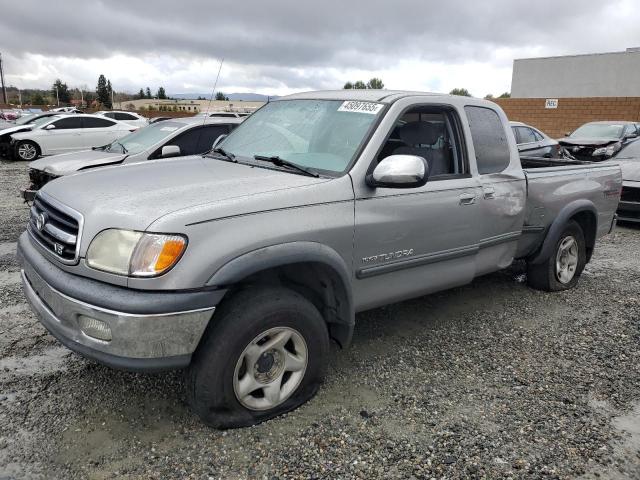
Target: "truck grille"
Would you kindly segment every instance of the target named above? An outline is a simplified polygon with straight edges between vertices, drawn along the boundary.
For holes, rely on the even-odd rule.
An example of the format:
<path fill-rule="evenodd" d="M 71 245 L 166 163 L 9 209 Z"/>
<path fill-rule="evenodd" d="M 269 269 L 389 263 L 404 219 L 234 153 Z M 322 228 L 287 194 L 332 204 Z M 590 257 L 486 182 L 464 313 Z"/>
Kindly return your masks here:
<path fill-rule="evenodd" d="M 621 194 L 621 201 L 628 202 L 635 202 L 640 203 L 640 188 L 623 187 Z"/>
<path fill-rule="evenodd" d="M 31 236 L 45 249 L 51 252 L 63 262 L 69 264 L 76 263 L 82 219 L 81 215 L 56 201 L 38 193 L 30 212 L 30 218 L 27 229 Z"/>

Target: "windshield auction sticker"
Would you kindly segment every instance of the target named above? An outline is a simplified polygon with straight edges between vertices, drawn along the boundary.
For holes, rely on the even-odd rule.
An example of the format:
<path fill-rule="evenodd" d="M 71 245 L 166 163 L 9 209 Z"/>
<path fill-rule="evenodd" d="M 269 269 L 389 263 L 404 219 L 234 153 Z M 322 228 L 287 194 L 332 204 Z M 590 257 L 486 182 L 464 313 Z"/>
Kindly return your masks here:
<path fill-rule="evenodd" d="M 382 109 L 384 105 L 382 104 L 370 102 L 352 101 L 344 101 L 337 111 L 345 112 L 349 112 L 366 113 L 375 115 Z"/>

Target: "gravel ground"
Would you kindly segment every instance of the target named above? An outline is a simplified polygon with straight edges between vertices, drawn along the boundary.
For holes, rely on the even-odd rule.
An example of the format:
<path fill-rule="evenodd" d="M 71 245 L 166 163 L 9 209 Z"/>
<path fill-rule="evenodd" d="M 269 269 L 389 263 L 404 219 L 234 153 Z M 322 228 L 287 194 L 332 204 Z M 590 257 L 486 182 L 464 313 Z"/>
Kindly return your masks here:
<path fill-rule="evenodd" d="M 353 348 L 335 352 L 326 383 L 314 400 L 288 415 L 252 428 L 222 432 L 204 427 L 186 408 L 180 373 L 141 375 L 114 371 L 70 353 L 47 334 L 26 305 L 19 284 L 19 268 L 14 257 L 16 239 L 24 228 L 27 211 L 16 196 L 17 188 L 27 180 L 24 163 L 0 163 L 0 386 L 0 478 L 106 479 L 229 478 L 640 478 L 640 228 L 621 228 L 601 242 L 577 289 L 553 295 L 532 290 L 524 285 L 521 265 L 477 280 L 469 286 L 359 314 Z"/>

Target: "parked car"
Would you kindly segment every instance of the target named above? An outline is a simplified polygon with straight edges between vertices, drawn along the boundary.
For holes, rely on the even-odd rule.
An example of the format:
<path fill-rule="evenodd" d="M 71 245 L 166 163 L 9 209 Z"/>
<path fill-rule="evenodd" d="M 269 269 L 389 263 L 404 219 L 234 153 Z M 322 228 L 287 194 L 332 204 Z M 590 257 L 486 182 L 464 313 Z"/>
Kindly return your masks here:
<path fill-rule="evenodd" d="M 248 112 L 219 111 L 212 112 L 200 112 L 195 116 L 201 117 L 224 118 L 242 118 L 247 117 L 252 114 Z"/>
<path fill-rule="evenodd" d="M 551 138 L 541 131 L 529 125 L 519 122 L 511 121 L 510 124 L 515 137 L 518 149 L 521 155 L 536 157 L 555 158 L 560 158 L 562 155 L 562 148 L 557 141 Z"/>
<path fill-rule="evenodd" d="M 47 118 L 44 122 L 36 121 L 30 130 L 22 132 L 9 134 L 11 138 L 9 147 L 16 159 L 30 161 L 43 156 L 88 149 L 94 146 L 105 145 L 137 129 L 137 127 L 110 119 L 87 114 L 67 114 Z"/>
<path fill-rule="evenodd" d="M 154 117 L 149 119 L 149 124 L 151 124 L 159 122 L 166 120 L 172 119 L 174 117 L 166 117 L 161 116 L 157 117 Z"/>
<path fill-rule="evenodd" d="M 621 165 L 623 183 L 620 202 L 618 209 L 618 217 L 620 221 L 640 223 L 640 139 L 627 144 L 610 162 Z"/>
<path fill-rule="evenodd" d="M 186 367 L 188 403 L 208 425 L 235 428 L 255 424 L 296 408 L 317 393 L 330 354 L 330 338 L 345 348 L 351 342 L 356 312 L 469 283 L 478 276 L 508 267 L 514 259 L 526 260 L 529 285 L 549 292 L 574 288 L 599 239 L 612 230 L 622 181 L 619 166 L 610 164 L 568 165 L 563 160 L 543 159 L 558 166 L 531 168 L 519 155 L 505 114 L 495 103 L 467 97 L 384 90 L 341 90 L 295 94 L 269 103 L 253 114 L 207 155 L 148 162 L 69 175 L 47 184 L 36 195 L 27 229 L 17 241 L 25 295 L 42 323 L 64 346 L 112 367 L 147 371 Z M 396 130 L 402 143 L 386 141 Z"/>
<path fill-rule="evenodd" d="M 133 125 L 140 127 L 144 127 L 149 123 L 148 119 L 134 112 L 128 111 L 99 111 L 94 114 L 101 116 L 113 119 L 127 123 Z"/>
<path fill-rule="evenodd" d="M 56 108 L 51 109 L 48 111 L 64 114 L 84 113 L 83 111 L 75 107 L 58 107 Z"/>
<path fill-rule="evenodd" d="M 1 130 L 0 131 L 0 156 L 10 156 L 12 153 L 9 147 L 11 139 L 11 134 L 29 130 L 37 125 L 45 123 L 47 119 L 55 115 L 55 112 L 45 112 L 37 114 L 23 116 L 12 122 L 0 126 Z"/>
<path fill-rule="evenodd" d="M 11 109 L 9 110 L 0 110 L 0 120 L 10 121 L 14 121 L 20 117 L 20 115 L 17 110 Z"/>
<path fill-rule="evenodd" d="M 211 149 L 218 138 L 231 132 L 244 119 L 208 119 L 203 124 L 203 119 L 187 118 L 178 118 L 160 123 L 156 123 L 137 130 L 107 145 L 87 150 L 41 158 L 29 164 L 29 172 L 30 186 L 22 191 L 23 198 L 28 201 L 32 201 L 37 190 L 50 181 L 61 176 L 72 174 L 82 170 L 120 164 L 126 164 L 149 160 L 186 155 L 203 154 Z"/>
<path fill-rule="evenodd" d="M 583 125 L 577 129 L 572 133 L 568 133 L 566 137 L 559 139 L 560 145 L 564 147 L 570 152 L 572 156 L 579 160 L 594 161 L 601 161 L 613 157 L 625 145 L 630 141 L 637 139 L 640 134 L 640 127 L 636 122 L 624 121 L 613 122 L 611 121 L 600 121 L 598 122 L 591 122 Z"/>

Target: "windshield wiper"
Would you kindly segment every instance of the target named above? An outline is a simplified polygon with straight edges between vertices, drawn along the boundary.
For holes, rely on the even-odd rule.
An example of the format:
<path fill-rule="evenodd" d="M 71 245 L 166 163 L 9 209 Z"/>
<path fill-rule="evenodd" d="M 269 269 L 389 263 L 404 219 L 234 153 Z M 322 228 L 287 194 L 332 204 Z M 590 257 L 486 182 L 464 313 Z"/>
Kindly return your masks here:
<path fill-rule="evenodd" d="M 226 151 L 221 147 L 216 147 L 208 152 L 209 154 L 213 152 L 218 154 L 222 156 L 229 161 L 236 163 L 237 163 L 237 160 L 235 159 L 235 155 L 231 153 Z"/>
<path fill-rule="evenodd" d="M 299 165 L 284 159 L 278 156 L 272 156 L 254 155 L 253 159 L 259 160 L 266 161 L 280 167 L 287 167 L 297 171 L 303 174 L 317 178 L 319 177 L 319 174 Z"/>

